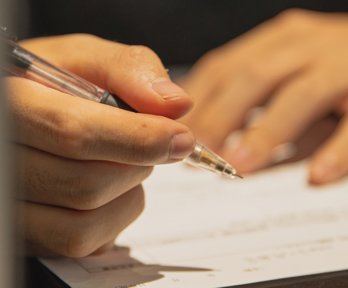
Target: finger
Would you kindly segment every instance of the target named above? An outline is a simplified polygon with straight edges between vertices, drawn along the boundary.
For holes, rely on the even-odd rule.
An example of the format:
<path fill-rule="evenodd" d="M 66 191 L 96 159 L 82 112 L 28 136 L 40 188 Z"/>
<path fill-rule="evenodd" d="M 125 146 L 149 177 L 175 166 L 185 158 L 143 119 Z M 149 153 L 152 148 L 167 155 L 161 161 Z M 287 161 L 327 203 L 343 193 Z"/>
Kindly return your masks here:
<path fill-rule="evenodd" d="M 345 95 L 338 104 L 336 108 L 336 110 L 340 115 L 344 115 L 348 113 L 348 95 Z"/>
<path fill-rule="evenodd" d="M 22 199 L 41 204 L 45 204 L 81 210 L 88 210 L 95 209 L 106 204 L 139 184 L 150 175 L 153 167 L 147 166 L 133 166 L 103 161 L 81 161 L 60 157 L 32 148 L 19 145 L 16 145 L 16 152 L 18 164 L 17 173 L 19 197 Z"/>
<path fill-rule="evenodd" d="M 195 69 L 197 77 L 193 76 L 188 86 L 184 86 L 187 91 L 193 95 L 194 87 L 204 88 L 214 83 L 215 87 L 207 90 L 210 94 L 202 101 L 198 101 L 192 112 L 183 120 L 190 126 L 197 138 L 215 150 L 219 150 L 223 146 L 226 139 L 231 132 L 242 127 L 247 119 L 250 108 L 262 104 L 270 98 L 275 90 L 286 83 L 308 64 L 311 58 L 312 40 L 308 35 L 307 28 L 304 34 L 293 28 L 292 20 L 284 20 L 283 18 L 295 19 L 294 16 L 279 16 L 276 20 L 272 20 L 237 40 L 235 45 L 230 44 L 216 53 L 212 60 L 206 61 L 208 65 Z"/>
<path fill-rule="evenodd" d="M 300 10 L 292 10 L 281 13 L 276 17 L 259 25 L 236 39 L 205 54 L 190 71 L 183 83 L 186 90 L 200 98 L 200 101 L 196 103 L 195 110 L 205 106 L 206 97 L 210 97 L 212 93 L 219 89 L 216 85 L 219 81 L 227 76 L 231 78 L 231 74 L 226 75 L 224 67 L 230 68 L 244 66 L 248 61 L 253 62 L 268 53 L 272 53 L 280 48 L 279 46 L 288 47 L 290 39 L 295 40 L 291 37 L 294 32 L 292 23 L 297 23 L 302 19 L 304 15 L 311 14 Z"/>
<path fill-rule="evenodd" d="M 285 87 L 277 94 L 264 114 L 254 127 L 246 131 L 238 147 L 235 151 L 225 151 L 227 157 L 242 171 L 249 172 L 267 165 L 273 161 L 274 152 L 277 147 L 288 142 L 292 142 L 308 128 L 313 121 L 320 118 L 326 113 L 331 110 L 342 94 L 341 88 L 343 87 L 342 77 L 338 77 L 339 81 L 332 83 L 332 78 L 324 69 L 313 68 L 313 71 L 300 75 Z"/>
<path fill-rule="evenodd" d="M 114 239 L 110 241 L 99 248 L 95 251 L 94 250 L 93 255 L 99 255 L 107 252 L 116 248 L 115 244 L 115 240 Z"/>
<path fill-rule="evenodd" d="M 222 80 L 220 89 L 210 103 L 206 103 L 204 107 L 195 110 L 196 115 L 190 114 L 193 118 L 198 117 L 192 124 L 188 124 L 195 134 L 197 138 L 204 142 L 209 146 L 216 150 L 221 149 L 224 144 L 226 139 L 231 132 L 242 127 L 246 123 L 248 114 L 251 107 L 256 107 L 263 104 L 272 94 L 276 89 L 290 81 L 295 74 L 301 74 L 300 70 L 306 62 L 300 49 L 285 49 L 273 54 L 266 54 L 258 59 L 252 64 L 240 69 L 236 69 L 230 79 L 224 81 Z"/>
<path fill-rule="evenodd" d="M 319 150 L 313 158 L 310 164 L 309 171 L 309 181 L 314 184 L 323 184 L 337 180 L 348 174 L 348 151 L 347 147 L 348 143 L 348 116 L 345 116 L 340 124 L 339 128 L 326 144 Z"/>
<path fill-rule="evenodd" d="M 188 93 L 196 98 L 195 106 L 192 112 L 184 118 L 184 122 L 193 127 L 199 126 L 204 127 L 204 125 L 197 124 L 197 120 L 211 103 L 217 99 L 217 94 L 224 90 L 223 81 L 228 82 L 241 72 L 239 68 L 245 66 L 247 62 L 259 59 L 259 55 L 265 51 L 269 51 L 269 46 L 279 34 L 271 22 L 267 22 L 225 45 L 210 51 L 201 58 L 194 66 L 182 82 L 183 86 Z M 251 87 L 250 83 L 245 87 Z M 197 133 L 201 132 L 197 128 Z"/>
<path fill-rule="evenodd" d="M 177 122 L 164 117 L 147 115 L 138 113 L 132 113 L 90 101 L 68 95 L 25 79 L 13 77 L 6 81 L 13 118 L 17 128 L 15 139 L 19 143 L 39 149 L 53 154 L 75 159 L 86 160 L 104 160 L 130 164 L 149 165 L 183 159 L 191 153 L 194 145 L 194 139 L 188 128 Z"/>
<path fill-rule="evenodd" d="M 18 221 L 19 231 L 22 231 L 24 238 L 32 247 L 38 250 L 31 253 L 43 251 L 63 256 L 72 257 L 83 257 L 89 255 L 111 241 L 128 225 L 139 215 L 143 208 L 144 204 L 144 195 L 142 187 L 138 186 L 104 206 L 90 211 L 80 211 L 42 205 L 26 202 L 19 203 L 22 211 L 21 217 Z"/>
<path fill-rule="evenodd" d="M 72 72 L 106 89 L 120 97 L 131 106 L 140 112 L 165 116 L 173 118 L 178 118 L 187 112 L 192 107 L 192 100 L 185 91 L 171 81 L 166 70 L 157 55 L 148 48 L 141 46 L 130 46 L 112 42 L 90 35 L 77 34 L 72 35 L 39 39 L 27 41 L 22 43 L 25 47 L 59 66 Z"/>

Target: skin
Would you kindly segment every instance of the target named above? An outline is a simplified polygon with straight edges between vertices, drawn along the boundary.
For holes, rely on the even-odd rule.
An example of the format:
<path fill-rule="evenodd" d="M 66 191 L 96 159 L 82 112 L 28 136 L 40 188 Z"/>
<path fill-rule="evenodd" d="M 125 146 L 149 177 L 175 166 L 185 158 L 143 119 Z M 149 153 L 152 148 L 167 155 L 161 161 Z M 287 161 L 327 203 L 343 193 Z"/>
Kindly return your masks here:
<path fill-rule="evenodd" d="M 27 79 L 16 77 L 8 77 L 4 79 L 7 90 L 9 106 L 14 125 L 12 136 L 13 149 L 17 159 L 17 173 L 16 182 L 18 213 L 18 231 L 24 238 L 28 254 L 38 255 L 61 255 L 71 257 L 82 257 L 109 247 L 119 233 L 138 216 L 144 206 L 144 193 L 141 182 L 150 175 L 153 165 L 173 162 L 181 160 L 191 153 L 194 143 L 193 135 L 187 127 L 174 120 L 187 112 L 192 107 L 192 100 L 184 91 L 172 82 L 158 57 L 149 48 L 138 46 L 129 46 L 111 42 L 89 35 L 69 35 L 57 37 L 37 39 L 26 41 L 21 44 L 43 58 L 62 68 L 70 71 L 116 94 L 141 113 L 133 113 L 72 96 Z"/>
<path fill-rule="evenodd" d="M 197 104 L 191 113 L 182 121 L 191 127 L 198 139 L 220 153 L 243 173 L 255 171 L 273 163 L 275 150 L 283 144 L 296 142 L 307 133 L 308 129 L 325 116 L 334 113 L 339 119 L 336 129 L 329 139 L 313 152 L 309 166 L 309 181 L 314 184 L 323 184 L 339 179 L 348 174 L 348 83 L 347 79 L 348 67 L 348 16 L 344 14 L 328 14 L 297 10 L 289 10 L 240 37 L 206 54 L 195 66 L 183 82 L 184 89 L 196 99 Z M 251 127 L 246 125 L 246 121 L 252 109 L 259 106 L 264 107 L 264 112 Z M 241 138 L 237 147 L 230 147 L 227 140 L 230 134 L 237 130 L 241 130 Z"/>

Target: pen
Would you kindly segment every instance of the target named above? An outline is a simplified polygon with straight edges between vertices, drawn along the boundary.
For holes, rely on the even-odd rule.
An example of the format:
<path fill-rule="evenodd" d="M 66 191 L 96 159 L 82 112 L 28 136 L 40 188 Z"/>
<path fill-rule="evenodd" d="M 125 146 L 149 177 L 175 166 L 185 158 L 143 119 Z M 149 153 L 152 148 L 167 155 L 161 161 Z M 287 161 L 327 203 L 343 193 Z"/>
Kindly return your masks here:
<path fill-rule="evenodd" d="M 12 38 L 8 35 L 6 27 L 1 26 L 2 48 L 6 55 L 1 67 L 9 73 L 19 76 L 25 77 L 38 82 L 42 84 L 69 94 L 104 104 L 110 105 L 121 109 L 137 112 L 121 99 L 105 90 L 73 74 L 56 67 L 28 51 L 16 43 L 14 38 Z M 219 156 L 201 144 L 196 143 L 192 153 L 183 161 L 196 167 L 205 169 L 222 175 L 232 179 L 236 177 L 242 178 L 230 164 Z"/>

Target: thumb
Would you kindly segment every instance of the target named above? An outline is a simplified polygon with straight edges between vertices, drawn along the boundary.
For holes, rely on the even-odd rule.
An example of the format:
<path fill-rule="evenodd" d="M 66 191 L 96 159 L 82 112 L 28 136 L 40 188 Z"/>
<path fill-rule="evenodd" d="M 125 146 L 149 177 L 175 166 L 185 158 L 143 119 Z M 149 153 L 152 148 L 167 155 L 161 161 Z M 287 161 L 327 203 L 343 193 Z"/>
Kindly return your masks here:
<path fill-rule="evenodd" d="M 51 37 L 25 41 L 22 44 L 28 49 L 45 59 L 88 80 L 118 96 L 136 110 L 143 113 L 160 115 L 172 118 L 178 118 L 184 115 L 191 107 L 193 103 L 192 100 L 183 89 L 171 81 L 166 70 L 157 55 L 149 48 L 142 46 L 130 46 L 105 40 L 91 35 L 78 34 L 63 36 Z"/>

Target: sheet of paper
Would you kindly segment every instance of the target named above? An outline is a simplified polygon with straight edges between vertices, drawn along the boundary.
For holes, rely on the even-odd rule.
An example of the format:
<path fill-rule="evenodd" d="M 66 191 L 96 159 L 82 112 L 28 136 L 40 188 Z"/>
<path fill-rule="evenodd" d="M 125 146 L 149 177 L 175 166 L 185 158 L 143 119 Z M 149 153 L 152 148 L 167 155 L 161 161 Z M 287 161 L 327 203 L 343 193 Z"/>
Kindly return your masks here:
<path fill-rule="evenodd" d="M 306 163 L 302 162 L 279 167 L 236 181 L 227 180 L 207 172 L 189 168 L 178 164 L 157 167 L 154 173 L 145 184 L 146 194 L 146 208 L 141 217 L 122 234 L 116 243 L 122 246 L 106 254 L 78 260 L 66 259 L 42 259 L 43 263 L 72 287 L 96 287 L 101 288 L 144 287 L 154 288 L 161 287 L 198 287 L 205 288 L 230 286 L 295 276 L 348 269 L 348 179 L 336 184 L 320 188 L 310 187 L 306 181 Z"/>

